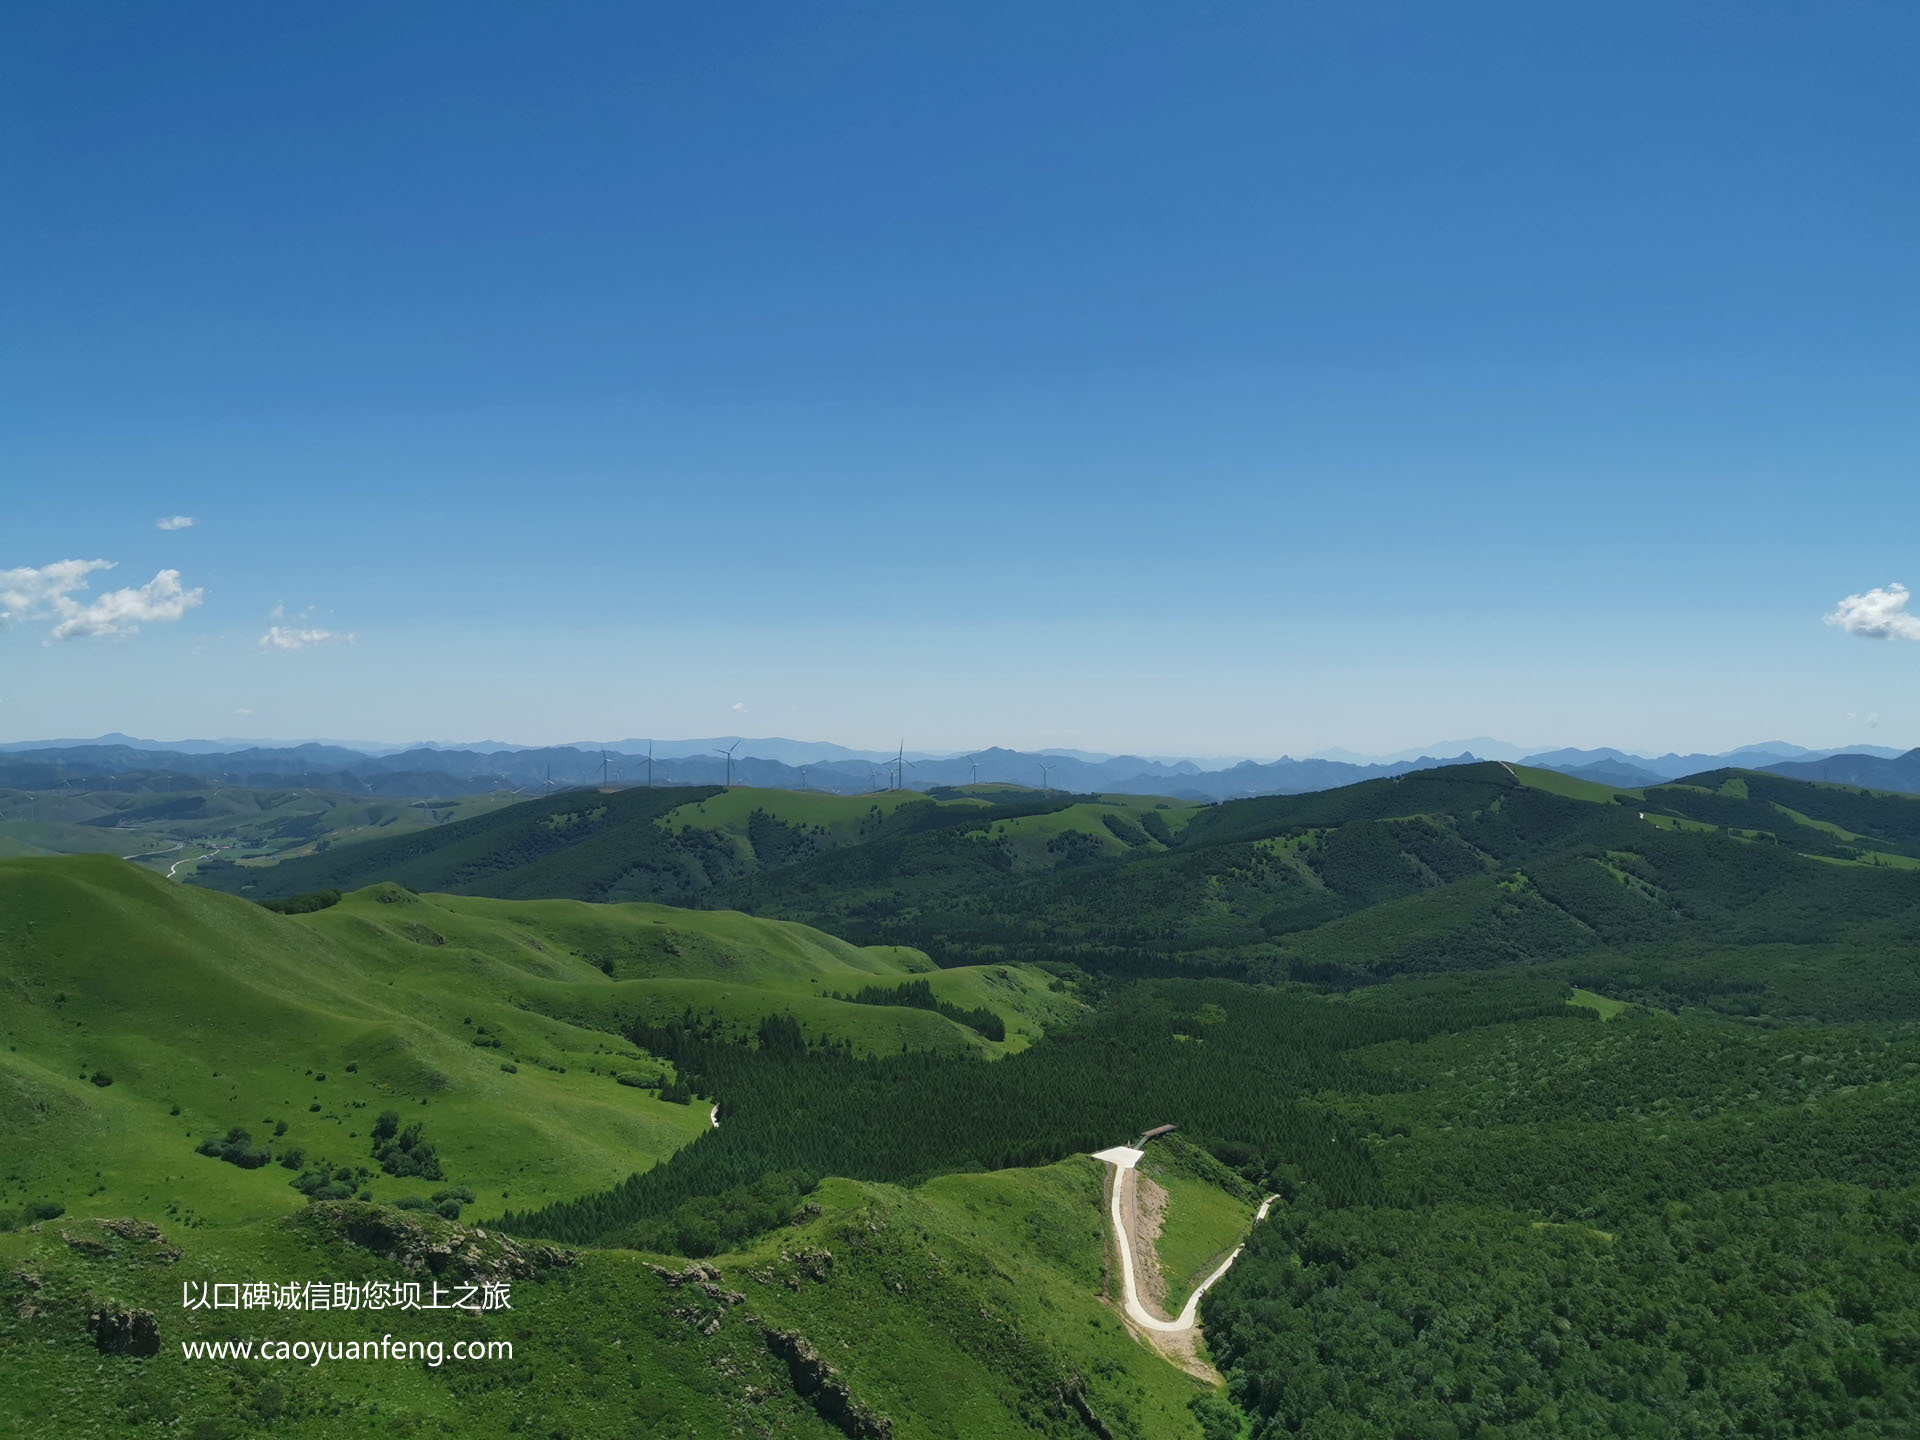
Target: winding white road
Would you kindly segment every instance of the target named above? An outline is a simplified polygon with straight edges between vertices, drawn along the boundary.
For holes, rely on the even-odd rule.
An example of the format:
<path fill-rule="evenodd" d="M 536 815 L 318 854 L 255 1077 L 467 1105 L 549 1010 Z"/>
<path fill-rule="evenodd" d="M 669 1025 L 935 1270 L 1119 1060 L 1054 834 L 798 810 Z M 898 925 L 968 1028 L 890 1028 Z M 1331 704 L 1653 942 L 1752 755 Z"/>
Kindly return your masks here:
<path fill-rule="evenodd" d="M 1097 1153 L 1092 1157 L 1113 1166 L 1110 1220 L 1121 1260 L 1124 1308 L 1129 1318 L 1144 1328 L 1163 1333 L 1180 1333 L 1194 1328 L 1200 1299 L 1230 1268 L 1244 1247 L 1240 1245 L 1190 1294 L 1178 1317 L 1171 1321 L 1151 1315 L 1139 1299 L 1136 1263 L 1121 1206 L 1124 1172 L 1134 1169 L 1143 1157 L 1142 1151 L 1126 1146 L 1119 1146 Z M 1255 1217 L 1256 1223 L 1265 1219 L 1276 1196 L 1270 1194 L 1261 1202 Z"/>
<path fill-rule="evenodd" d="M 168 872 L 168 879 L 176 878 L 176 872 L 180 866 L 194 860 L 202 860 L 215 857 L 220 853 L 220 849 L 216 848 L 198 856 L 185 857 L 174 862 Z"/>
<path fill-rule="evenodd" d="M 157 850 L 119 857 L 125 860 L 132 861 L 155 857 L 164 854 L 170 853 L 184 848 L 184 843 L 177 840 L 172 842 L 167 846 Z"/>

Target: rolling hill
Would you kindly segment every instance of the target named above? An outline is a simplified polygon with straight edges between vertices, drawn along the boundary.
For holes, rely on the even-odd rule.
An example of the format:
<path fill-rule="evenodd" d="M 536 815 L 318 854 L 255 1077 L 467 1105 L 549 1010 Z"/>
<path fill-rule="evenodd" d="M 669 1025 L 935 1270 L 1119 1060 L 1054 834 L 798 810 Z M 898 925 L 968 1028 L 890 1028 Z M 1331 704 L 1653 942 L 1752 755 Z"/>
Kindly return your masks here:
<path fill-rule="evenodd" d="M 329 1437 L 397 1429 L 519 1436 L 528 1414 L 564 1412 L 571 1434 L 1224 1437 L 1228 1435 L 1754 1433 L 1793 1405 L 1792 1434 L 1901 1435 L 1919 1421 L 1920 1281 L 1905 1262 L 1920 1215 L 1920 800 L 1736 769 L 1625 789 L 1523 764 L 1421 770 L 1330 792 L 1189 807 L 1167 799 L 976 790 L 858 801 L 756 790 L 572 792 L 293 861 L 216 871 L 303 893 L 288 915 L 104 856 L 0 861 L 0 1351 L 16 1412 L 158 1438 L 201 1423 Z M 513 1276 L 514 1313 L 381 1318 L 396 1335 L 513 1340 L 511 1364 L 281 1367 L 181 1359 L 180 1338 L 357 1336 L 370 1316 L 181 1311 L 178 1284 L 228 1276 L 425 1278 L 448 1268 Z M 1130 1332 L 1114 1304 L 1096 1150 L 1172 1122 L 1181 1137 L 1145 1165 L 1166 1204 L 1152 1256 L 1176 1294 L 1240 1240 L 1250 1196 L 1280 1197 L 1201 1308 L 1202 1332 L 1184 1370 Z M 581 901 L 672 883 L 700 908 Z M 163 1346 L 145 1363 L 116 1353 L 145 1309 Z"/>

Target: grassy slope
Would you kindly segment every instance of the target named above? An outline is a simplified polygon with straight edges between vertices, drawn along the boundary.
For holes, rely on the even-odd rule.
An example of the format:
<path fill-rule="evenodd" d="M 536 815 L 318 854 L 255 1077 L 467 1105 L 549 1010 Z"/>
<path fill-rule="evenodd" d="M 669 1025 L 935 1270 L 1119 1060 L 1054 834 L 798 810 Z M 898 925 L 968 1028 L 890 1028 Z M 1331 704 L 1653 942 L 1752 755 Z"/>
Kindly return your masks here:
<path fill-rule="evenodd" d="M 1574 987 L 1569 1004 L 1594 1010 L 1603 1021 L 1615 1019 L 1632 1008 L 1627 1002 L 1616 1000 L 1586 989 Z"/>
<path fill-rule="evenodd" d="M 924 955 L 903 947 L 858 947 L 795 923 L 759 919 L 728 911 L 692 911 L 650 904 L 592 905 L 574 901 L 507 901 L 447 895 L 414 896 L 391 886 L 376 886 L 299 921 L 349 947 L 364 947 L 370 960 L 415 926 L 426 932 L 415 964 L 432 967 L 469 991 L 492 982 L 502 1003 L 524 1004 L 595 1027 L 618 1027 L 637 1016 L 660 1021 L 690 1009 L 718 1016 L 740 1031 L 750 1031 L 765 1014 L 792 1013 L 810 1036 L 845 1040 L 863 1053 L 890 1053 L 902 1047 L 994 1055 L 1025 1046 L 1044 1024 L 1067 1013 L 1073 1003 L 1048 989 L 1047 978 L 1025 967 L 999 966 L 935 973 Z M 925 975 L 943 999 L 993 1008 L 1007 1024 L 1010 1039 L 998 1045 L 931 1011 L 856 1004 L 827 998 Z M 487 979 L 463 967 L 472 954 L 486 955 L 493 966 Z"/>
<path fill-rule="evenodd" d="M 641 1057 L 617 1038 L 519 1009 L 512 985 L 526 973 L 480 955 L 392 940 L 358 946 L 334 943 L 316 927 L 232 899 L 170 884 L 114 859 L 73 857 L 0 862 L 0 984 L 9 1002 L 0 1013 L 0 1134 L 8 1160 L 0 1177 L 0 1207 L 44 1197 L 102 1213 L 151 1212 L 177 1195 L 195 1218 L 212 1222 L 293 1209 L 301 1200 L 278 1165 L 247 1171 L 191 1153 L 198 1138 L 239 1124 L 266 1141 L 277 1120 L 289 1125 L 276 1150 L 298 1147 L 339 1164 L 370 1164 L 367 1127 L 381 1108 L 422 1121 L 450 1180 L 493 1194 L 560 1197 L 613 1182 L 703 1132 L 705 1113 L 611 1081 Z M 505 1030 L 548 1063 L 502 1072 L 503 1051 L 474 1047 L 467 1020 Z M 385 1198 L 436 1189 L 432 1182 L 378 1179 L 374 1189 Z M 95 1071 L 113 1077 L 105 1088 L 89 1081 Z"/>
<path fill-rule="evenodd" d="M 114 859 L 67 857 L 0 862 L 0 983 L 9 1000 L 0 1025 L 0 1135 L 12 1160 L 0 1172 L 0 1208 L 42 1198 L 126 1209 L 184 1193 L 196 1218 L 221 1219 L 300 1203 L 278 1165 L 248 1172 L 191 1153 L 198 1138 L 239 1124 L 266 1141 L 278 1120 L 289 1126 L 276 1149 L 298 1147 L 336 1163 L 368 1164 L 370 1118 L 386 1107 L 423 1122 L 450 1181 L 532 1204 L 605 1187 L 705 1130 L 705 1108 L 673 1105 L 613 1080 L 620 1073 L 659 1074 L 660 1066 L 602 1028 L 641 1013 L 712 1010 L 749 1029 L 762 1014 L 792 1011 L 807 1029 L 869 1049 L 930 1048 L 998 1053 L 1017 1047 L 1071 1002 L 1013 966 L 939 977 L 942 994 L 1001 1012 L 1011 1036 L 999 1046 L 932 1012 L 827 1001 L 816 992 L 896 981 L 926 963 L 910 951 L 865 951 L 795 925 L 721 913 L 423 897 L 383 886 L 311 916 L 281 917 L 242 901 L 168 883 Z M 375 1180 L 382 1198 L 433 1190 L 431 1181 Z M 500 1046 L 474 1045 L 483 1030 Z"/>
<path fill-rule="evenodd" d="M 657 823 L 668 830 L 709 829 L 735 837 L 745 846 L 749 818 L 756 809 L 785 823 L 824 830 L 835 844 L 855 843 L 875 827 L 875 821 L 892 815 L 905 805 L 925 803 L 926 797 L 916 792 L 900 790 L 851 797 L 820 792 L 755 788 L 738 786 L 668 811 Z"/>
<path fill-rule="evenodd" d="M 722 913 L 419 896 L 385 885 L 308 916 L 281 917 L 234 898 L 170 884 L 116 860 L 73 857 L 0 863 L 0 1136 L 6 1157 L 0 1207 L 55 1199 L 70 1213 L 35 1232 L 0 1234 L 0 1355 L 12 1417 L 59 1415 L 62 1433 L 170 1433 L 201 1418 L 276 1411 L 275 1434 L 330 1436 L 445 1427 L 476 1435 L 510 1434 L 526 1415 L 566 1415 L 571 1435 L 714 1435 L 746 1423 L 766 1434 L 831 1436 L 760 1340 L 761 1324 L 800 1328 L 900 1436 L 1053 1433 L 1075 1388 L 1122 1433 L 1192 1434 L 1191 1383 L 1129 1340 L 1098 1298 L 1102 1250 L 1097 1167 L 1085 1159 L 1034 1171 L 948 1177 L 916 1192 L 830 1180 L 804 1233 L 778 1232 L 718 1264 L 749 1301 L 712 1337 L 680 1318 L 690 1292 L 669 1289 L 631 1255 L 592 1251 L 548 1284 L 520 1286 L 510 1317 L 183 1314 L 176 1287 L 187 1279 L 399 1277 L 393 1268 L 306 1226 L 281 1166 L 247 1171 L 191 1153 L 198 1137 L 243 1123 L 261 1140 L 364 1164 L 370 1115 L 390 1105 L 425 1124 L 448 1181 L 372 1179 L 383 1201 L 457 1182 L 520 1202 L 596 1189 L 706 1131 L 705 1107 L 668 1105 L 611 1077 L 650 1062 L 613 1037 L 540 1012 L 570 993 L 619 996 L 649 985 L 734 984 L 700 977 L 722 963 L 766 994 L 805 1003 L 813 983 L 885 980 L 925 966 L 915 952 L 865 951 L 802 928 Z M 510 1337 L 520 1346 L 514 1365 L 490 1367 L 187 1365 L 171 1347 L 178 1338 L 245 1335 L 350 1339 L 390 1330 L 406 1338 Z M 167 1346 L 150 1363 L 102 1362 L 84 1333 L 84 1315 L 99 1295 L 155 1310 Z M 949 999 L 994 1005 L 1023 1029 L 1064 1002 L 1010 966 L 936 976 Z M 91 1215 L 152 1220 L 186 1253 L 176 1265 L 96 1231 Z M 789 1286 L 780 1253 L 813 1245 L 836 1253 L 831 1279 Z M 889 1026 L 958 1027 L 925 1012 L 840 1004 Z M 68 1248 L 62 1231 L 114 1247 L 111 1258 Z M 505 1041 L 499 1050 L 470 1043 L 480 1026 Z"/>
<path fill-rule="evenodd" d="M 1053 813 L 996 822 L 987 832 L 993 839 L 1008 844 L 1016 872 L 1054 869 L 1059 846 L 1073 836 L 1088 855 L 1112 859 L 1135 853 L 1163 852 L 1167 847 L 1142 832 L 1135 833 L 1135 842 L 1130 845 L 1104 823 L 1104 816 L 1114 816 L 1136 828 L 1143 813 L 1155 812 L 1176 835 L 1197 807 L 1190 802 L 1160 800 L 1156 797 L 1096 796 Z"/>
<path fill-rule="evenodd" d="M 1196 1285 L 1207 1277 L 1246 1236 L 1256 1206 L 1244 1183 L 1206 1153 L 1175 1136 L 1150 1143 L 1141 1170 L 1167 1192 L 1167 1202 L 1155 1248 L 1165 1285 L 1166 1314 L 1176 1315 Z"/>
<path fill-rule="evenodd" d="M 196 869 L 195 854 L 215 849 L 233 856 L 264 853 L 280 859 L 315 854 L 315 847 L 411 832 L 501 809 L 515 797 L 495 795 L 438 801 L 351 796 L 299 788 L 221 787 L 203 790 L 152 792 L 0 791 L 0 854 L 110 853 L 127 857 L 147 852 L 165 869 L 179 859 L 178 879 Z"/>
<path fill-rule="evenodd" d="M 890 1418 L 897 1439 L 1091 1435 L 1073 1408 L 1074 1391 L 1115 1435 L 1199 1440 L 1188 1403 L 1204 1389 L 1130 1337 L 1100 1296 L 1103 1256 L 1098 1165 L 1084 1157 L 1041 1169 L 946 1177 L 914 1191 L 830 1179 L 817 1192 L 818 1215 L 711 1263 L 738 1306 L 664 1284 L 642 1255 L 590 1250 L 540 1282 L 515 1283 L 511 1312 L 484 1316 L 181 1311 L 181 1278 L 398 1278 L 397 1269 L 342 1241 L 336 1228 L 280 1219 L 213 1230 L 165 1230 L 185 1253 L 176 1265 L 156 1264 L 148 1246 L 116 1243 L 116 1257 L 86 1257 L 60 1242 L 59 1229 L 101 1235 L 89 1220 L 65 1220 L 0 1240 L 0 1366 L 31 1346 L 32 1363 L 8 1367 L 0 1436 L 14 1419 L 57 1417 L 61 1434 L 192 1434 L 202 1418 L 241 1416 L 219 1435 L 252 1434 L 262 1406 L 278 1412 L 270 1433 L 294 1438 L 402 1434 L 712 1437 L 739 1433 L 830 1440 L 838 1435 L 801 1398 L 762 1338 L 768 1327 L 805 1334 L 863 1405 Z M 183 1338 L 363 1339 L 385 1331 L 403 1339 L 508 1338 L 516 1344 L 514 1361 L 461 1365 L 332 1362 L 319 1366 L 183 1361 L 174 1345 Z M 164 1345 L 152 1361 L 102 1361 L 84 1335 L 89 1295 L 153 1309 Z M 32 1294 L 9 1276 L 18 1271 L 37 1277 Z M 22 1319 L 21 1299 L 42 1313 Z"/>
<path fill-rule="evenodd" d="M 1643 796 L 1645 791 L 1614 787 L 1549 770 L 1534 767 L 1515 765 L 1511 769 L 1524 785 L 1568 798 L 1603 804 L 1612 803 L 1616 795 Z"/>

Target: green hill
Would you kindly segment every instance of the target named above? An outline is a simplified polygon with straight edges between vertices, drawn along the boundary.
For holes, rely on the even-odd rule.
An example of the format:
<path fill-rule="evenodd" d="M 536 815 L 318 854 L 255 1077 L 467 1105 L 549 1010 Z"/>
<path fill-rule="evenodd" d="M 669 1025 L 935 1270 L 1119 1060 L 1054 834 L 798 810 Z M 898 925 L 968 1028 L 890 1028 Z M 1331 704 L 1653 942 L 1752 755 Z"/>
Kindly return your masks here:
<path fill-rule="evenodd" d="M 164 880 L 114 859 L 72 857 L 0 861 L 0 1149 L 0 1355 L 10 1416 L 59 1415 L 62 1432 L 247 1434 L 255 1425 L 299 1435 L 351 1435 L 445 1424 L 475 1435 L 513 1435 L 524 1414 L 564 1409 L 575 1434 L 719 1434 L 745 1422 L 790 1435 L 837 1435 L 780 1345 L 823 1356 L 860 1406 L 912 1434 L 1073 1433 L 1086 1414 L 1172 1436 L 1201 1434 L 1188 1404 L 1207 1392 L 1131 1343 L 1100 1302 L 1099 1168 L 1086 1159 L 1036 1171 L 952 1177 L 918 1192 L 830 1180 L 788 1224 L 710 1261 L 730 1299 L 716 1302 L 618 1251 L 548 1258 L 434 1217 L 441 1196 L 476 1213 L 590 1193 L 713 1132 L 706 1106 L 661 1098 L 675 1068 L 617 1033 L 637 1017 L 691 1007 L 747 1034 L 757 1016 L 794 1014 L 814 1042 L 895 1053 L 903 1043 L 959 1057 L 1019 1049 L 1075 1007 L 1041 978 L 1013 970 L 937 976 L 941 998 L 998 1008 L 1010 1040 L 994 1046 L 939 1013 L 821 997 L 926 972 L 924 956 L 860 949 L 797 925 L 723 913 L 418 895 L 384 884 L 298 917 Z M 457 1253 L 515 1279 L 512 1314 L 467 1318 L 181 1311 L 181 1280 L 408 1278 L 406 1248 L 452 1235 Z M 176 1342 L 202 1337 L 361 1339 L 378 1329 L 443 1340 L 488 1335 L 515 1343 L 516 1360 L 497 1367 L 288 1366 L 183 1360 Z M 88 1317 L 106 1308 L 150 1310 L 167 1346 L 103 1375 Z M 431 1146 L 435 1175 L 392 1175 L 373 1154 L 380 1115 L 390 1109 Z M 294 1180 L 344 1170 L 348 1199 L 310 1205 Z M 246 1129 L 238 1164 L 196 1149 Z M 66 1212 L 27 1229 L 41 1205 Z"/>
<path fill-rule="evenodd" d="M 850 809 L 764 792 L 580 792 L 260 871 L 301 880 L 394 872 L 287 916 L 104 857 L 0 861 L 0 1358 L 17 1414 L 56 1414 L 105 1433 L 427 1433 L 617 1435 L 1303 1435 L 1911 1434 L 1920 1421 L 1920 1279 L 1905 1261 L 1920 1223 L 1920 885 L 1913 800 L 1728 771 L 1627 791 L 1507 765 L 1465 765 L 1318 794 L 1191 807 L 1117 797 L 953 794 Z M 511 1270 L 516 1313 L 386 1321 L 396 1332 L 514 1339 L 511 1367 L 283 1368 L 103 1354 L 99 1317 L 151 1308 L 164 1336 L 361 1334 L 369 1317 L 180 1312 L 175 1285 L 239 1274 L 400 1278 L 408 1265 Z M 1281 1198 L 1204 1304 L 1196 1366 L 1219 1365 L 1225 1392 L 1196 1383 L 1121 1326 L 1105 1275 L 1099 1172 L 1084 1155 L 1169 1122 L 1181 1138 L 1148 1158 L 1169 1209 L 1153 1248 L 1176 1294 L 1232 1246 L 1255 1196 Z M 703 908 L 586 903 L 541 889 L 619 894 L 671 879 Z"/>
<path fill-rule="evenodd" d="M 513 798 L 505 795 L 412 800 L 346 795 L 302 788 L 223 787 L 191 790 L 73 791 L 62 789 L 34 792 L 0 789 L 0 854 L 107 853 L 145 860 L 178 879 L 193 875 L 207 855 L 224 862 L 257 865 L 320 852 L 335 845 L 419 830 L 500 809 Z"/>
<path fill-rule="evenodd" d="M 826 998 L 924 973 L 925 957 L 898 950 L 863 950 L 797 925 L 661 907 L 499 902 L 414 895 L 396 886 L 378 886 L 311 915 L 284 917 L 232 898 L 171 884 L 114 859 L 74 857 L 0 861 L 0 980 L 13 998 L 4 1023 L 4 1120 L 15 1161 L 0 1193 L 0 1209 L 52 1193 L 109 1207 L 150 1203 L 188 1181 L 195 1215 L 233 1215 L 255 1200 L 285 1211 L 303 1202 L 278 1165 L 249 1170 L 195 1156 L 199 1139 L 241 1126 L 280 1158 L 295 1148 L 338 1165 L 366 1163 L 372 1117 L 390 1107 L 422 1122 L 451 1179 L 516 1199 L 563 1198 L 617 1181 L 708 1129 L 706 1109 L 658 1098 L 672 1070 L 619 1038 L 621 1027 L 696 1011 L 746 1035 L 767 1015 L 794 1015 L 804 1035 L 871 1053 L 913 1048 L 990 1055 L 1020 1048 L 1073 1006 L 1042 977 L 1010 967 L 937 976 L 940 997 L 1001 1016 L 1009 1038 L 998 1044 L 938 1012 Z M 373 1186 L 384 1199 L 439 1188 L 380 1177 Z"/>
<path fill-rule="evenodd" d="M 982 830 L 999 822 L 1069 810 L 1073 800 L 1006 788 L 986 796 L 955 792 L 943 800 L 903 791 L 847 798 L 814 792 L 678 787 L 570 791 L 484 812 L 425 832 L 346 845 L 268 866 L 209 861 L 194 877 L 201 884 L 254 898 L 284 897 L 318 889 L 352 889 L 386 879 L 419 889 L 512 898 L 571 898 L 597 901 L 684 900 L 732 880 L 914 835 Z M 1096 802 L 1123 821 L 1142 802 Z"/>

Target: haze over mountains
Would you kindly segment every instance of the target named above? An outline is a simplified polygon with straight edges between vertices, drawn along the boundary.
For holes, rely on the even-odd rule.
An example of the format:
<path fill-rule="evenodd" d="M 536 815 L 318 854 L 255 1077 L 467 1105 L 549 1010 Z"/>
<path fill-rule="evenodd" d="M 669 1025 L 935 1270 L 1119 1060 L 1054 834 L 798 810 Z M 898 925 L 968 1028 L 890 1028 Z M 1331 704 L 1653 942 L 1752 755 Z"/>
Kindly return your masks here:
<path fill-rule="evenodd" d="M 1077 792 L 1150 793 L 1200 800 L 1308 792 L 1475 759 L 1525 763 L 1616 786 L 1637 787 L 1731 766 L 1880 789 L 1920 793 L 1920 752 L 1865 745 L 1819 751 L 1773 740 L 1720 753 L 1642 755 L 1613 748 L 1533 750 L 1482 737 L 1385 757 L 1338 750 L 1272 760 L 1134 756 L 1058 750 L 1024 751 L 998 747 L 949 755 L 909 751 L 896 768 L 894 757 L 824 742 L 730 736 L 651 742 L 636 740 L 523 748 L 492 741 L 459 745 L 425 742 L 405 748 L 369 743 L 213 740 L 153 741 L 112 733 L 95 739 L 16 742 L 0 745 L 0 786 L 31 790 L 57 787 L 175 789 L 207 785 L 292 786 L 386 796 L 535 791 L 598 783 L 676 785 L 735 784 L 852 794 L 895 787 L 922 790 L 979 782 L 1007 783 Z"/>

